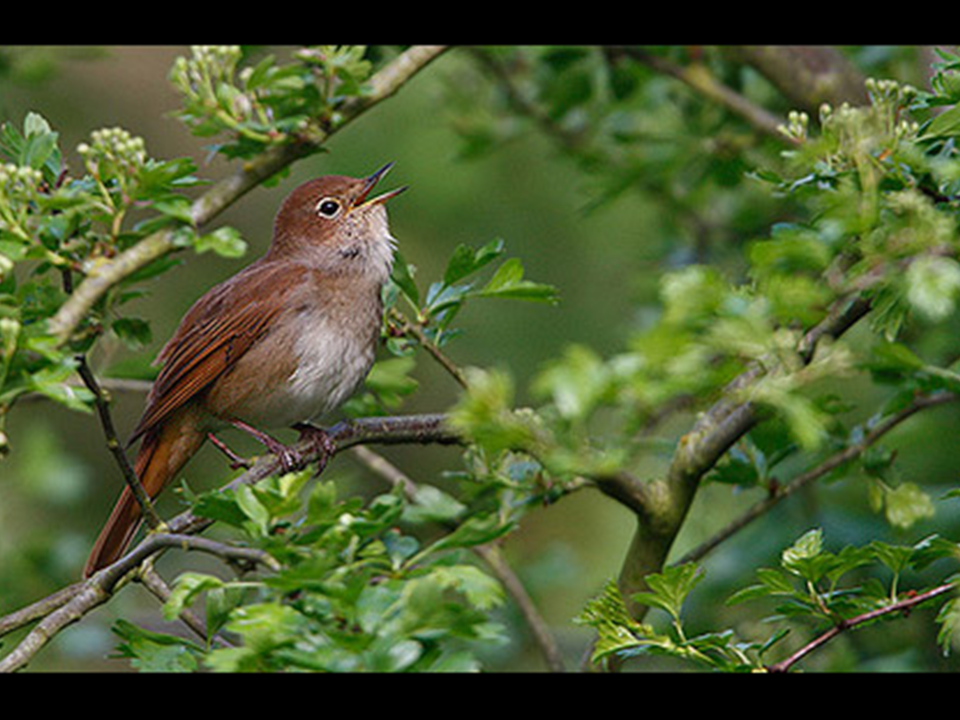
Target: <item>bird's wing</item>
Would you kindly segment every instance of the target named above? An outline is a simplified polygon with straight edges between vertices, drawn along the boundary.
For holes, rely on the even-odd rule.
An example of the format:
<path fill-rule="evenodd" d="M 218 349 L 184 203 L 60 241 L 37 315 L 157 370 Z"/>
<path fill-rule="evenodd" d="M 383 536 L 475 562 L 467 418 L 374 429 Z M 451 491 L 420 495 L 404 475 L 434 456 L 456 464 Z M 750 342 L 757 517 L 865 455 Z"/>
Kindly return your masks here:
<path fill-rule="evenodd" d="M 290 264 L 255 263 L 237 275 L 212 289 L 197 301 L 185 316 L 177 330 L 158 355 L 162 368 L 151 390 L 144 413 L 130 439 L 130 443 L 164 421 L 169 415 L 199 394 L 226 371 L 261 337 L 284 306 L 282 296 L 297 280 L 286 273 L 297 272 Z"/>

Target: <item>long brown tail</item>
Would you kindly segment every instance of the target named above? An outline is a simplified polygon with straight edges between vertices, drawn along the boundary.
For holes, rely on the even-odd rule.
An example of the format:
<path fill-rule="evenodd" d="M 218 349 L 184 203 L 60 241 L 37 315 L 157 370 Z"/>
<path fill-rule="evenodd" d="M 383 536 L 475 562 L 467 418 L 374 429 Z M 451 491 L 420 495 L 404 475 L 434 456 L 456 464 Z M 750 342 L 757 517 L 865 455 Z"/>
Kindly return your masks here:
<path fill-rule="evenodd" d="M 135 463 L 134 469 L 146 492 L 152 498 L 156 497 L 204 442 L 205 434 L 193 429 L 190 421 L 186 423 L 170 422 L 144 435 Z M 95 543 L 84 569 L 84 577 L 88 577 L 119 559 L 135 534 L 142 520 L 140 506 L 130 489 L 126 486 Z"/>

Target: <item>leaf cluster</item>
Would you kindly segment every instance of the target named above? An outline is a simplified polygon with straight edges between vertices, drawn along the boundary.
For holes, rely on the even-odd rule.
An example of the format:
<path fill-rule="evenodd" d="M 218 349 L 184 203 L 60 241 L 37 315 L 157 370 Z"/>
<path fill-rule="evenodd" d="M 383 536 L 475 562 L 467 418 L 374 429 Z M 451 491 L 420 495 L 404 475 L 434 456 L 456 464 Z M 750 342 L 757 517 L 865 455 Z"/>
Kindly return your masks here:
<path fill-rule="evenodd" d="M 239 46 L 193 46 L 189 57 L 178 58 L 170 72 L 170 80 L 183 96 L 183 106 L 177 116 L 199 137 L 227 136 L 213 148 L 229 158 L 251 158 L 270 146 L 308 137 L 314 131 L 331 127 L 341 120 L 337 107 L 345 100 L 363 95 L 365 81 L 371 73 L 372 64 L 365 56 L 365 46 L 309 46 L 296 52 L 291 62 L 282 62 L 270 53 L 252 64 L 246 64 L 251 54 Z"/>
<path fill-rule="evenodd" d="M 647 578 L 650 590 L 633 595 L 635 602 L 667 612 L 672 626 L 665 631 L 632 619 L 616 585 L 610 582 L 601 595 L 588 603 L 578 621 L 598 629 L 594 661 L 615 655 L 624 658 L 645 654 L 662 654 L 717 671 L 734 672 L 765 670 L 769 665 L 770 650 L 783 646 L 784 639 L 800 625 L 809 625 L 819 633 L 834 627 L 865 627 L 882 619 L 897 619 L 900 613 L 881 612 L 906 598 L 914 597 L 931 588 L 903 590 L 900 582 L 905 573 L 923 571 L 935 561 L 960 557 L 957 544 L 933 535 L 913 545 L 897 545 L 876 541 L 862 547 L 846 546 L 835 554 L 824 547 L 822 530 L 814 529 L 804 534 L 782 553 L 779 567 L 757 569 L 757 582 L 730 595 L 728 606 L 766 598 L 775 600 L 774 614 L 765 620 L 776 627 L 764 641 L 743 641 L 733 629 L 690 635 L 684 624 L 683 606 L 703 576 L 703 571 L 693 563 L 670 567 Z M 956 638 L 955 599 L 943 604 L 937 620 L 941 623 L 940 641 L 947 652 Z"/>
<path fill-rule="evenodd" d="M 219 671 L 273 671 L 283 669 L 338 671 L 461 671 L 478 669 L 476 648 L 502 639 L 502 628 L 489 614 L 504 601 L 500 584 L 464 557 L 465 550 L 491 541 L 510 529 L 492 516 L 461 517 L 465 508 L 436 488 L 407 501 L 398 491 L 367 500 L 338 498 L 334 482 L 321 482 L 308 489 L 309 470 L 226 492 L 207 493 L 195 499 L 195 512 L 234 529 L 237 536 L 233 541 L 265 550 L 277 561 L 279 569 L 228 581 L 212 575 L 188 572 L 178 578 L 163 613 L 171 620 L 193 605 L 203 608 L 209 636 L 206 645 L 145 631 L 125 622 L 115 628 L 122 639 L 121 652 L 142 670 L 193 670 L 203 666 Z M 453 531 L 423 542 L 405 529 L 439 521 L 457 522 Z M 212 641 L 218 632 L 231 642 L 225 648 Z"/>

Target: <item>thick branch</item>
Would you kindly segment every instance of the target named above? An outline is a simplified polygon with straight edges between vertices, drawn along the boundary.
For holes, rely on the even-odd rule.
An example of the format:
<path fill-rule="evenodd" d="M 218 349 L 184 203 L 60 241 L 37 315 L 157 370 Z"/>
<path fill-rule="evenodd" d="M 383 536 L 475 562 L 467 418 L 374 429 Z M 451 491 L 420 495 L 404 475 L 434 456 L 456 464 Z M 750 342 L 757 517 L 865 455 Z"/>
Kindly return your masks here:
<path fill-rule="evenodd" d="M 750 431 L 761 418 L 760 409 L 753 402 L 740 400 L 744 392 L 777 364 L 772 360 L 768 363 L 756 362 L 728 384 L 721 399 L 701 415 L 690 432 L 680 439 L 666 478 L 648 483 L 643 500 L 648 505 L 637 513 L 638 527 L 619 577 L 620 589 L 632 613 L 641 617 L 646 608 L 631 601 L 632 596 L 646 588 L 645 577 L 651 573 L 660 571 L 703 477 L 733 444 Z M 827 317 L 803 336 L 797 349 L 803 362 L 809 362 L 818 343 L 824 338 L 836 338 L 843 334 L 870 310 L 869 301 L 859 299 L 839 301 Z"/>
<path fill-rule="evenodd" d="M 796 106 L 816 117 L 821 104 L 826 103 L 838 106 L 844 102 L 864 105 L 867 101 L 863 75 L 837 48 L 825 46 L 736 46 L 727 50 L 732 57 L 753 67 L 765 77 Z"/>
<path fill-rule="evenodd" d="M 415 46 L 400 55 L 370 79 L 368 92 L 361 97 L 343 104 L 340 121 L 335 126 L 312 129 L 307 138 L 272 147 L 243 165 L 237 172 L 214 185 L 192 204 L 191 214 L 195 227 L 201 228 L 250 190 L 296 161 L 315 152 L 329 137 L 368 109 L 390 97 L 417 73 L 445 50 L 446 46 Z M 153 234 L 91 271 L 49 322 L 49 330 L 61 345 L 67 342 L 73 332 L 98 300 L 113 286 L 134 272 L 175 249 L 172 230 L 166 229 Z"/>

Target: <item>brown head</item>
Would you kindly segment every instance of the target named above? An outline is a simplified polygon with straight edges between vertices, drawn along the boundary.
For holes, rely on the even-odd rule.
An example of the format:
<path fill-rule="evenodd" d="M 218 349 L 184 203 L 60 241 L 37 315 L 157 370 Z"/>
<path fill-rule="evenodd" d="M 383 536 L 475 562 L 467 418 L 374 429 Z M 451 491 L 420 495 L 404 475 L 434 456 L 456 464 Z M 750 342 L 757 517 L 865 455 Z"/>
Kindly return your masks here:
<path fill-rule="evenodd" d="M 394 240 L 389 231 L 384 203 L 407 188 L 402 187 L 374 197 L 370 197 L 375 186 L 391 167 L 390 162 L 368 177 L 360 178 L 332 175 L 309 180 L 294 189 L 284 201 L 275 218 L 273 240 L 266 257 L 271 260 L 293 259 L 333 270 L 359 265 L 365 261 L 386 265 L 389 272 Z"/>

